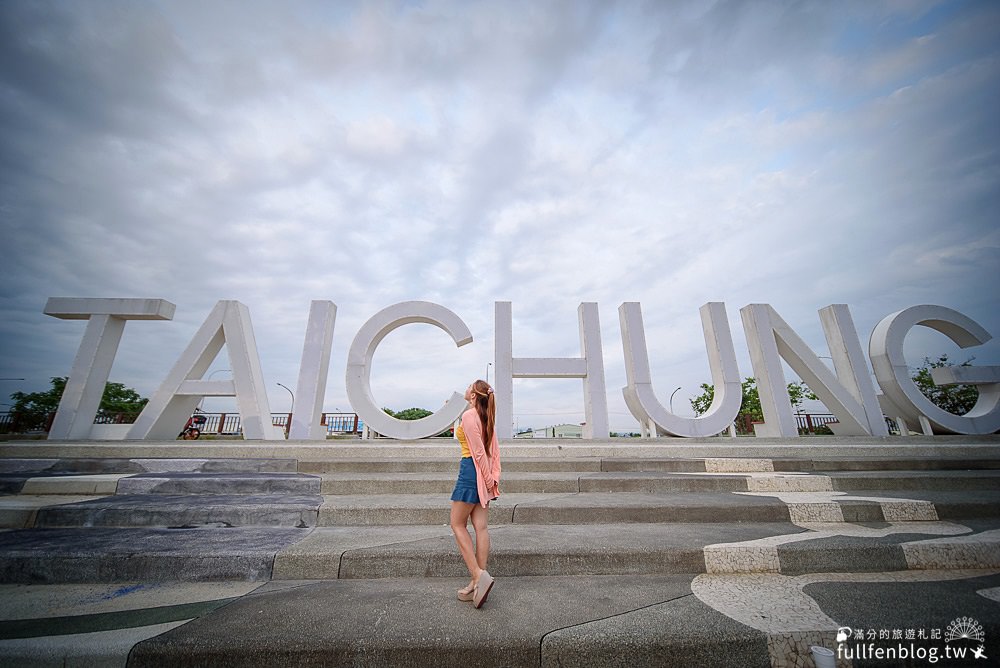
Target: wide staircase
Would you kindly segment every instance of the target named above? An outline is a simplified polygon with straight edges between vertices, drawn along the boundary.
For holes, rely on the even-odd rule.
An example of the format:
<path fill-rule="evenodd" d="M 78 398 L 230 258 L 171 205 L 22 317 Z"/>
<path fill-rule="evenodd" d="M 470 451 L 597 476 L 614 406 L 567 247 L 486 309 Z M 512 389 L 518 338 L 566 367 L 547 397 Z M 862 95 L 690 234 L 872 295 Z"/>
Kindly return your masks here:
<path fill-rule="evenodd" d="M 89 443 L 24 442 L 1 445 L 0 449 L 0 662 L 6 665 L 199 665 L 814 666 L 813 645 L 834 649 L 836 665 L 930 665 L 985 665 L 1000 660 L 1000 441 L 995 437 L 852 439 L 820 437 L 795 441 L 740 439 L 509 442 L 502 444 L 501 498 L 490 507 L 490 571 L 498 582 L 480 611 L 454 595 L 469 579 L 449 526 L 449 496 L 458 471 L 458 445 L 448 440 L 255 444 L 247 442 Z"/>

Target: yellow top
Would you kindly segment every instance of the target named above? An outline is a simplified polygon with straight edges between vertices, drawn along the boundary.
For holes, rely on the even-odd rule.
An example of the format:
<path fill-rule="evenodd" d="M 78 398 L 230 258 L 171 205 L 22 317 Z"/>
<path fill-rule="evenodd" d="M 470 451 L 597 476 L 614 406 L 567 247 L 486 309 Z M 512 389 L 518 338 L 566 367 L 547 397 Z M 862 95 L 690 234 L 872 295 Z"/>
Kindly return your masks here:
<path fill-rule="evenodd" d="M 455 434 L 461 445 L 461 449 L 462 457 L 471 457 L 471 452 L 468 443 L 468 441 L 463 428 L 460 422 L 455 428 Z"/>

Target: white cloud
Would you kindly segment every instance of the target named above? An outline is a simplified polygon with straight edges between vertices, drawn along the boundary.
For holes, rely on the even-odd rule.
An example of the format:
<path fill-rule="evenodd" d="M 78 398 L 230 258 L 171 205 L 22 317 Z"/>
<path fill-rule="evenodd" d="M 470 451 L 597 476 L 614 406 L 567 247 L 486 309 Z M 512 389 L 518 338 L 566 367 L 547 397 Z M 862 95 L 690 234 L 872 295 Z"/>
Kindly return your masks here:
<path fill-rule="evenodd" d="M 769 302 L 819 350 L 824 344 L 815 311 L 832 302 L 850 303 L 863 339 L 881 316 L 917 302 L 949 304 L 999 333 L 997 226 L 1000 178 L 995 114 L 1000 88 L 997 10 L 988 2 L 955 9 L 930 3 L 621 3 L 369 3 L 85 5 L 7 2 L 0 9 L 0 189 L 6 256 L 0 299 L 0 377 L 32 377 L 23 389 L 37 389 L 68 370 L 82 328 L 40 315 L 46 296 L 161 296 L 179 305 L 174 323 L 130 323 L 113 378 L 150 393 L 217 299 L 239 298 L 250 306 L 275 407 L 287 399 L 274 382 L 294 383 L 309 299 L 331 299 L 339 304 L 328 405 L 344 409 L 343 374 L 347 346 L 364 320 L 389 303 L 424 298 L 451 307 L 472 326 L 477 342 L 457 351 L 440 332 L 400 331 L 380 351 L 375 375 L 378 400 L 390 407 L 439 406 L 451 386 L 460 387 L 492 360 L 493 301 L 513 301 L 515 356 L 578 355 L 576 308 L 580 301 L 600 302 L 613 426 L 630 428 L 619 390 L 624 381 L 616 309 L 622 301 L 642 301 L 656 380 L 662 401 L 680 384 L 676 409 L 709 378 L 696 310 L 704 301 L 726 301 L 744 376 L 750 373 L 737 309 L 750 302 Z M 515 409 L 534 425 L 583 419 L 577 382 L 518 381 Z M 977 361 L 1000 363 L 995 343 L 977 353 Z"/>

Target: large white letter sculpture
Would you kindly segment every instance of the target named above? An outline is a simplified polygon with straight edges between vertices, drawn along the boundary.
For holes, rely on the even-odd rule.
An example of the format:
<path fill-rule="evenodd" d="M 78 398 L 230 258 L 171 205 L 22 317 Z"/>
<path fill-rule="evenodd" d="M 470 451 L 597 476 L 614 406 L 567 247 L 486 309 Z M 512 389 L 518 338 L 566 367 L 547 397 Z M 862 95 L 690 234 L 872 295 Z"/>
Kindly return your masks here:
<path fill-rule="evenodd" d="M 742 395 L 741 384 L 734 346 L 724 304 L 720 302 L 704 304 L 700 310 L 706 347 L 715 390 L 712 404 L 704 415 L 693 418 L 680 417 L 670 412 L 657 399 L 653 389 L 641 308 L 639 302 L 627 302 L 620 305 L 619 310 L 626 370 L 627 386 L 622 390 L 627 406 L 644 430 L 657 431 L 684 437 L 711 436 L 727 429 L 736 417 L 741 405 Z"/>
<path fill-rule="evenodd" d="M 257 349 L 247 307 L 238 301 L 220 299 L 127 434 L 128 439 L 174 439 L 203 396 L 236 396 L 244 438 L 256 440 L 276 440 L 285 438 L 280 430 L 273 427 Z M 226 346 L 233 375 L 233 380 L 206 381 L 201 379 L 224 345 Z"/>
<path fill-rule="evenodd" d="M 495 390 L 497 396 L 496 415 L 496 432 L 499 439 L 512 438 L 513 406 L 513 378 L 582 378 L 585 409 L 585 420 L 582 437 L 586 439 L 610 437 L 598 305 L 592 302 L 581 303 L 578 308 L 579 331 L 583 356 L 579 358 L 514 358 L 512 350 L 512 315 L 510 302 L 495 302 L 495 361 L 496 365 Z"/>
<path fill-rule="evenodd" d="M 914 326 L 921 325 L 941 332 L 962 348 L 966 348 L 985 343 L 993 337 L 975 321 L 954 310 L 942 306 L 922 305 L 908 308 L 885 317 L 875 326 L 870 341 L 869 352 L 877 379 L 884 393 L 903 418 L 915 426 L 923 415 L 938 432 L 964 434 L 991 434 L 1000 429 L 1000 366 L 942 368 L 933 370 L 932 377 L 937 384 L 976 384 L 980 395 L 973 408 L 965 415 L 959 416 L 943 410 L 928 400 L 912 381 L 903 353 L 903 345 L 906 334 Z"/>
<path fill-rule="evenodd" d="M 88 320 L 83 339 L 76 356 L 48 437 L 52 439 L 85 439 L 91 437 L 95 419 L 121 338 L 127 320 L 172 320 L 176 305 L 164 300 L 153 299 L 73 298 L 49 298 L 44 309 L 45 314 L 62 319 L 79 319 Z"/>
<path fill-rule="evenodd" d="M 375 401 L 371 391 L 370 382 L 371 365 L 376 348 L 383 339 L 394 330 L 408 323 L 424 323 L 437 326 L 449 334 L 459 348 L 473 341 L 472 333 L 461 318 L 447 308 L 431 302 L 411 301 L 396 304 L 381 310 L 365 323 L 355 337 L 348 354 L 346 377 L 346 390 L 351 405 L 366 425 L 380 434 L 398 439 L 413 440 L 436 435 L 448 429 L 461 415 L 467 405 L 462 394 L 454 392 L 441 408 L 431 415 L 417 420 L 407 421 L 391 417 L 382 410 Z"/>
<path fill-rule="evenodd" d="M 325 432 L 321 423 L 331 352 L 337 308 L 332 301 L 313 300 L 311 304 L 304 342 L 296 390 L 297 404 L 294 409 L 289 435 L 289 439 L 321 440 L 325 439 Z"/>
<path fill-rule="evenodd" d="M 832 305 L 818 311 L 837 375 L 830 371 L 769 304 L 752 304 L 741 309 L 741 313 L 765 422 L 755 427 L 756 435 L 764 436 L 798 437 L 798 429 L 793 416 L 781 362 L 783 358 L 838 419 L 837 434 L 887 436 L 888 430 L 882 414 L 848 307 L 844 305 Z"/>

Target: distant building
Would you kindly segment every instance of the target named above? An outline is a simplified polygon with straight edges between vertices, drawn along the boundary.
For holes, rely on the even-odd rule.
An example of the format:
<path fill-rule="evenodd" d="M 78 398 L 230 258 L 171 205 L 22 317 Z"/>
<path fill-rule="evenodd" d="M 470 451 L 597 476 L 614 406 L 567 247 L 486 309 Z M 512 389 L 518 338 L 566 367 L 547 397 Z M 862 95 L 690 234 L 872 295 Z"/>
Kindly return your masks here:
<path fill-rule="evenodd" d="M 533 438 L 582 438 L 582 425 L 576 424 L 561 424 L 540 429 L 533 430 L 532 435 Z"/>

